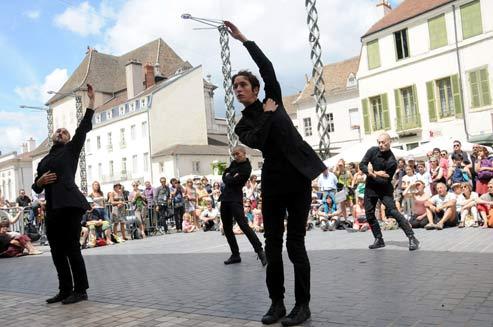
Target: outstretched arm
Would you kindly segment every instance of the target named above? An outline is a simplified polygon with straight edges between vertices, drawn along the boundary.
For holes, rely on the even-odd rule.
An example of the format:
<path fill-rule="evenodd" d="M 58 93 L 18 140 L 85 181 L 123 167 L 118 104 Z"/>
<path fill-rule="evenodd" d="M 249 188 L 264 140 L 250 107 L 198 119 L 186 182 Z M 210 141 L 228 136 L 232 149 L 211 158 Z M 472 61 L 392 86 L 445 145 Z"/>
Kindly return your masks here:
<path fill-rule="evenodd" d="M 234 24 L 228 21 L 224 21 L 224 25 L 228 28 L 228 31 L 232 37 L 242 42 L 259 68 L 261 76 L 265 84 L 264 89 L 266 98 L 271 98 L 279 104 L 282 104 L 282 96 L 281 89 L 276 77 L 273 65 L 257 45 L 253 41 L 249 41 Z"/>
<path fill-rule="evenodd" d="M 89 98 L 89 103 L 84 116 L 75 132 L 74 136 L 71 142 L 70 141 L 73 151 L 78 154 L 81 150 L 84 144 L 86 138 L 86 134 L 92 129 L 92 117 L 94 114 L 94 100 L 95 94 L 93 88 L 91 84 L 87 84 L 87 94 Z"/>

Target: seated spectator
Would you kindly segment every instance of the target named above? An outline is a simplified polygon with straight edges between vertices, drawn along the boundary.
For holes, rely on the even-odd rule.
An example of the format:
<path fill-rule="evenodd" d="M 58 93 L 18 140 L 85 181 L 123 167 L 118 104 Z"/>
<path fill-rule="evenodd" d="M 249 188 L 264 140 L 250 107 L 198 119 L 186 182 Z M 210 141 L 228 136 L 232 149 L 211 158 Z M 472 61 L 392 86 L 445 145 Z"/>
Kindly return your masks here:
<path fill-rule="evenodd" d="M 425 163 L 424 161 L 418 161 L 417 164 L 417 170 L 416 175 L 417 179 L 423 181 L 424 183 L 424 192 L 429 195 L 431 195 L 431 190 L 430 185 L 431 181 L 431 177 L 430 173 L 426 170 Z"/>
<path fill-rule="evenodd" d="M 403 191 L 407 189 L 409 187 L 408 186 L 412 185 L 417 181 L 417 177 L 415 173 L 414 166 L 412 165 L 407 165 L 405 168 L 405 173 L 406 173 L 402 178 L 402 182 L 401 186 Z M 402 201 L 403 205 L 402 206 L 403 211 L 408 220 L 411 214 L 412 206 L 412 198 L 410 197 L 404 197 Z"/>
<path fill-rule="evenodd" d="M 445 150 L 441 150 L 440 152 L 439 165 L 442 169 L 443 171 L 443 175 L 445 179 L 448 179 L 448 174 L 450 163 L 448 157 L 448 152 Z"/>
<path fill-rule="evenodd" d="M 325 193 L 324 191 L 324 196 L 322 200 L 322 204 L 319 209 L 318 213 L 320 221 L 320 228 L 324 231 L 333 231 L 337 229 L 340 220 L 341 212 L 338 208 L 333 195 L 330 193 Z"/>
<path fill-rule="evenodd" d="M 460 219 L 459 228 L 468 227 L 479 227 L 479 215 L 476 204 L 479 197 L 477 193 L 472 191 L 472 186 L 468 183 L 463 183 L 461 186 L 462 190 L 462 194 L 457 197 L 458 211 L 459 217 Z"/>
<path fill-rule="evenodd" d="M 212 207 L 212 202 L 210 199 L 206 200 L 206 207 L 202 212 L 200 216 L 200 220 L 201 220 L 204 232 L 215 230 L 214 226 L 215 228 L 216 221 L 219 215 L 219 211 L 216 209 Z"/>
<path fill-rule="evenodd" d="M 456 204 L 456 198 L 454 194 L 447 191 L 446 185 L 442 183 L 438 183 L 436 189 L 437 187 L 437 194 L 432 197 L 427 205 L 427 216 L 429 223 L 425 227 L 425 229 L 430 230 L 432 229 L 441 230 L 445 227 L 453 227 L 457 225 Z"/>
<path fill-rule="evenodd" d="M 432 157 L 430 159 L 430 173 L 431 177 L 430 190 L 432 195 L 436 195 L 437 194 L 436 185 L 439 183 L 446 183 L 446 172 L 439 164 L 438 158 Z"/>
<path fill-rule="evenodd" d="M 478 151 L 478 156 L 476 160 L 475 166 L 475 170 L 477 173 L 476 188 L 476 192 L 480 195 L 484 194 L 488 192 L 488 183 L 493 177 L 493 158 L 488 158 L 489 153 L 486 147 L 481 146 Z"/>
<path fill-rule="evenodd" d="M 488 192 L 483 194 L 477 201 L 477 207 L 481 217 L 482 218 L 483 228 L 493 228 L 493 178 L 487 183 Z"/>
<path fill-rule="evenodd" d="M 261 211 L 262 210 L 257 208 L 253 210 L 253 214 L 254 218 L 253 221 L 253 225 L 252 227 L 255 232 L 262 232 L 264 231 L 263 220 L 263 216 Z M 258 206 L 261 204 L 257 203 L 257 207 Z"/>
<path fill-rule="evenodd" d="M 426 202 L 430 200 L 430 195 L 425 192 L 425 184 L 423 180 L 419 179 L 413 184 L 409 185 L 403 193 L 405 197 L 410 197 L 413 199 L 412 206 L 411 214 L 409 222 L 413 228 L 424 228 L 429 222 L 427 217 Z"/>
<path fill-rule="evenodd" d="M 453 165 L 449 167 L 448 174 L 448 178 L 447 182 L 449 186 L 456 183 L 471 182 L 471 173 L 468 167 L 463 164 L 463 157 L 461 153 L 457 153 L 452 155 Z"/>
<path fill-rule="evenodd" d="M 312 200 L 308 217 L 307 222 L 307 230 L 311 230 L 314 226 L 314 224 L 318 224 L 318 211 L 321 204 L 321 202 L 318 198 L 317 194 L 314 191 L 312 194 Z"/>
<path fill-rule="evenodd" d="M 197 231 L 197 229 L 195 225 L 193 224 L 191 214 L 187 212 L 183 214 L 182 231 L 185 233 L 189 233 Z"/>
<path fill-rule="evenodd" d="M 22 207 L 18 212 L 14 218 L 9 217 L 0 221 L 0 258 L 5 257 L 16 257 L 24 255 L 37 255 L 43 253 L 38 250 L 32 245 L 31 240 L 27 235 L 22 235 L 16 232 L 11 232 L 9 229 L 11 223 L 15 223 L 23 213 Z"/>
<path fill-rule="evenodd" d="M 366 216 L 364 205 L 364 196 L 358 195 L 357 202 L 353 207 L 353 211 L 352 215 L 354 220 L 353 225 L 353 230 L 363 232 L 368 231 L 370 227 L 367 221 Z"/>
<path fill-rule="evenodd" d="M 82 218 L 81 223 L 82 227 L 81 234 L 81 239 L 80 241 L 82 248 L 85 248 L 87 240 L 87 247 L 91 248 L 97 246 L 97 239 L 105 239 L 105 245 L 112 245 L 113 243 L 111 240 L 111 227 L 109 222 L 101 215 L 100 211 L 93 207 L 85 213 Z M 92 201 L 88 201 L 92 207 L 93 204 Z"/>

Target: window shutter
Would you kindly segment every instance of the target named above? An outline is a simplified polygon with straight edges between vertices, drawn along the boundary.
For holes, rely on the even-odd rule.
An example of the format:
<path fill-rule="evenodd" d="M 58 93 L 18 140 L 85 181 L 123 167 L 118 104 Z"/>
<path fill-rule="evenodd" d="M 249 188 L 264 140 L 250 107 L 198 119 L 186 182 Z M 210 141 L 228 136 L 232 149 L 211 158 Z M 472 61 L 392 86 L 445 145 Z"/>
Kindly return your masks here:
<path fill-rule="evenodd" d="M 399 89 L 395 89 L 394 92 L 395 103 L 396 113 L 396 121 L 397 119 L 396 126 L 396 130 L 399 131 L 403 129 L 402 119 L 401 104 L 401 100 L 400 91 Z"/>
<path fill-rule="evenodd" d="M 414 117 L 413 118 L 415 122 L 415 126 L 417 127 L 421 127 L 421 121 L 419 107 L 418 102 L 419 104 L 417 92 L 416 85 L 413 85 L 412 87 L 413 95 L 413 99 L 415 108 L 416 116 Z"/>
<path fill-rule="evenodd" d="M 446 25 L 445 19 L 445 15 L 443 14 L 434 18 L 433 18 L 428 21 L 428 25 L 430 41 L 430 49 L 435 49 L 444 46 L 448 44 Z"/>
<path fill-rule="evenodd" d="M 371 132 L 370 119 L 368 109 L 368 99 L 366 98 L 362 100 L 363 115 L 363 119 L 364 125 L 365 134 L 370 134 Z"/>
<path fill-rule="evenodd" d="M 427 89 L 428 106 L 429 122 L 433 122 L 437 121 L 437 115 L 435 105 L 435 100 L 434 89 L 435 83 L 434 81 L 430 81 L 426 83 Z"/>
<path fill-rule="evenodd" d="M 482 100 L 482 106 L 490 105 L 491 103 L 491 98 L 489 82 L 489 78 L 488 69 L 484 68 L 479 71 L 480 79 L 481 90 Z"/>
<path fill-rule="evenodd" d="M 376 68 L 380 66 L 380 62 L 379 49 L 378 39 L 375 40 L 367 43 L 368 66 L 370 70 L 371 69 Z"/>
<path fill-rule="evenodd" d="M 390 129 L 390 118 L 388 104 L 388 98 L 386 93 L 381 95 L 382 106 L 384 125 L 384 129 L 386 130 Z"/>
<path fill-rule="evenodd" d="M 463 39 L 466 39 L 482 33 L 482 19 L 481 14 L 480 1 L 476 0 L 464 5 L 460 7 Z"/>
<path fill-rule="evenodd" d="M 480 107 L 480 97 L 479 84 L 478 71 L 471 71 L 473 72 L 469 72 L 469 78 L 471 93 L 471 106 L 472 108 L 476 108 Z"/>
<path fill-rule="evenodd" d="M 463 110 L 461 101 L 460 90 L 459 79 L 457 74 L 452 76 L 451 77 L 452 91 L 454 100 L 455 110 L 455 117 L 458 118 L 462 118 L 463 116 Z"/>

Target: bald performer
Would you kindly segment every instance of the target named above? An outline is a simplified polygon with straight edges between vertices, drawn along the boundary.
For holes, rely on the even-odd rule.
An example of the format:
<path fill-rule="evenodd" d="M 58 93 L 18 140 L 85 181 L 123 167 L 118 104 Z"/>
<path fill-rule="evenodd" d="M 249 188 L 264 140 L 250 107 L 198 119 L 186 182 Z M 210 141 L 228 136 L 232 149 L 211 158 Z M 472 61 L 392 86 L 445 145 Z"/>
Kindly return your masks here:
<path fill-rule="evenodd" d="M 370 249 L 377 249 L 385 246 L 380 226 L 375 216 L 375 208 L 379 199 L 385 206 L 387 215 L 396 219 L 399 225 L 409 239 L 409 250 L 412 251 L 419 249 L 419 241 L 415 238 L 414 233 L 410 225 L 406 219 L 397 209 L 394 203 L 393 194 L 393 188 L 391 181 L 397 167 L 397 161 L 394 155 L 390 149 L 391 141 L 389 134 L 383 133 L 378 136 L 378 146 L 372 147 L 368 150 L 360 163 L 360 170 L 367 175 L 364 199 L 364 203 L 367 220 L 370 225 L 375 239 L 374 243 L 369 246 Z"/>

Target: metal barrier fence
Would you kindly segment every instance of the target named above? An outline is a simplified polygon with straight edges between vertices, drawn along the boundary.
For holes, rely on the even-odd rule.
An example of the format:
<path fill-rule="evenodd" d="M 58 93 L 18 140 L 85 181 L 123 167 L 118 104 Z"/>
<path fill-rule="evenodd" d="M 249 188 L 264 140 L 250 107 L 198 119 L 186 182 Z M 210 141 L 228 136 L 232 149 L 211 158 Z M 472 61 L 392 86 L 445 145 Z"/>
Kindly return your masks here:
<path fill-rule="evenodd" d="M 44 235 L 44 214 L 42 211 L 38 212 L 38 207 L 33 207 L 30 206 L 26 207 L 16 207 L 0 208 L 0 219 L 7 219 L 11 222 L 10 226 L 10 230 L 24 234 L 29 233 L 33 233 L 35 232 Z M 11 223 L 16 217 L 21 209 L 22 211 L 21 215 L 15 222 Z"/>

